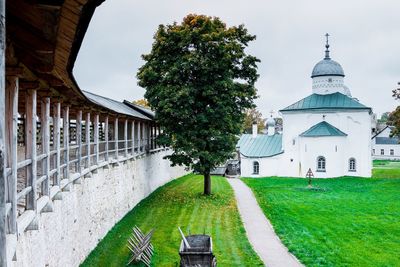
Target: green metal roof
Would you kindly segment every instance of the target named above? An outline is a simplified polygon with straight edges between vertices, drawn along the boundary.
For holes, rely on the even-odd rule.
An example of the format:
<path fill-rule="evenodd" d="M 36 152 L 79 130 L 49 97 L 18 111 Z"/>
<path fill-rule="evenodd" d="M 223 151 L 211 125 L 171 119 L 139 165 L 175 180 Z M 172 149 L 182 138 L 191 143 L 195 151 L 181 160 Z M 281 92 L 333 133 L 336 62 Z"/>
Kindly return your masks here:
<path fill-rule="evenodd" d="M 338 92 L 330 94 L 323 95 L 317 94 L 313 94 L 285 108 L 279 111 L 294 111 L 316 109 L 362 109 L 371 110 L 371 108 L 367 107 L 356 100 L 341 93 Z"/>
<path fill-rule="evenodd" d="M 300 136 L 305 137 L 316 137 L 335 136 L 346 136 L 348 135 L 325 121 L 323 121 L 313 126 L 309 129 L 301 134 L 300 135 Z"/>
<path fill-rule="evenodd" d="M 282 153 L 282 134 L 277 134 L 270 136 L 263 134 L 259 134 L 254 139 L 251 134 L 243 134 L 238 142 L 239 149 L 241 154 L 247 157 L 252 157 L 256 158 L 265 157 L 270 157 Z"/>

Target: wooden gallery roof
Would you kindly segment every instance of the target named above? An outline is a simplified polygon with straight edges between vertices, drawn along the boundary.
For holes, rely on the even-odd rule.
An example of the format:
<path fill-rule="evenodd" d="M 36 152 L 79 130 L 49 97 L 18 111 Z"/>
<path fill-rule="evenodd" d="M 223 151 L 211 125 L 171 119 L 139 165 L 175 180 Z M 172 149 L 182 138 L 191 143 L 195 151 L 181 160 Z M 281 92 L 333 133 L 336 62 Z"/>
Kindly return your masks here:
<path fill-rule="evenodd" d="M 74 78 L 72 72 L 76 58 L 91 19 L 95 10 L 104 0 L 14 0 L 7 1 L 6 14 L 6 33 L 7 37 L 6 56 L 6 75 L 18 75 L 20 79 L 20 90 L 38 88 L 38 96 L 50 96 L 72 106 L 71 112 L 76 107 L 82 107 L 116 115 L 127 115 L 100 105 L 92 101 L 81 91 Z"/>

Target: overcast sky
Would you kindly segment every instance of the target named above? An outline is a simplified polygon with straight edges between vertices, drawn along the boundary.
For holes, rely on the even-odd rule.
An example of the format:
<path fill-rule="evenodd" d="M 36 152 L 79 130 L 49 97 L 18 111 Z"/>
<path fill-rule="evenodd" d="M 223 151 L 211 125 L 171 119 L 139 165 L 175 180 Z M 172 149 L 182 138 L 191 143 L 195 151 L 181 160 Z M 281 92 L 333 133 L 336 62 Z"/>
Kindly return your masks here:
<path fill-rule="evenodd" d="M 271 110 L 277 111 L 311 94 L 311 73 L 313 66 L 324 57 L 324 33 L 330 33 L 331 57 L 343 66 L 345 74 L 345 84 L 350 88 L 352 95 L 379 114 L 393 110 L 399 103 L 392 99 L 391 92 L 400 80 L 400 0 L 337 0 L 333 1 L 311 0 L 280 0 L 273 1 L 251 0 L 242 1 L 232 0 L 142 0 L 106 0 L 96 11 L 91 22 L 75 65 L 74 74 L 81 89 L 119 100 L 133 100 L 143 98 L 144 90 L 137 85 L 136 74 L 139 67 L 144 63 L 140 56 L 150 51 L 154 34 L 159 24 L 169 24 L 175 21 L 180 22 L 187 13 L 194 13 L 220 17 L 228 26 L 244 24 L 250 32 L 258 37 L 250 45 L 247 51 L 260 59 L 259 70 L 260 77 L 256 85 L 260 97 L 256 101 L 257 107 L 267 117 Z"/>

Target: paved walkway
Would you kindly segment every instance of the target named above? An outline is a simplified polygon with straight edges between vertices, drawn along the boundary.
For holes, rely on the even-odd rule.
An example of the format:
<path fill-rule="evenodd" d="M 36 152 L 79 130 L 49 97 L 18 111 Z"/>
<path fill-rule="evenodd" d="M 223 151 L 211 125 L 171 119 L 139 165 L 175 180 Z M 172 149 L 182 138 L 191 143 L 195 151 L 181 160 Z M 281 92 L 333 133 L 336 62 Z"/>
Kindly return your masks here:
<path fill-rule="evenodd" d="M 239 179 L 227 179 L 234 190 L 239 210 L 248 238 L 254 249 L 263 261 L 266 266 L 271 267 L 292 267 L 303 266 L 287 249 L 281 242 L 279 238 L 275 233 L 272 226 L 262 211 L 249 187 Z"/>

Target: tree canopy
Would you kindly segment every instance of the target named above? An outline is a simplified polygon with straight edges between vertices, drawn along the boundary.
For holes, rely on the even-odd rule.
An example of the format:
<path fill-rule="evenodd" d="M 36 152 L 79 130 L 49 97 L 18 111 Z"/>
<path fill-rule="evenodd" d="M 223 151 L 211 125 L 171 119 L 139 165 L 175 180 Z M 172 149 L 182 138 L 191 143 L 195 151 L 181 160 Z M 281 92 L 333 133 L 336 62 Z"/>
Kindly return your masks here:
<path fill-rule="evenodd" d="M 257 69 L 258 58 L 245 53 L 245 49 L 256 37 L 248 33 L 247 29 L 243 25 L 228 27 L 219 18 L 202 15 L 191 14 L 186 16 L 180 24 L 160 25 L 154 36 L 154 42 L 150 53 L 142 56 L 145 63 L 139 70 L 137 75 L 140 85 L 146 89 L 145 97 L 156 114 L 156 120 L 164 130 L 158 141 L 173 148 L 173 153 L 168 157 L 174 165 L 185 165 L 204 175 L 204 194 L 211 194 L 210 171 L 228 159 L 234 150 L 240 133 L 244 117 L 244 111 L 254 106 L 253 101 L 257 96 L 254 84 L 258 78 Z"/>
<path fill-rule="evenodd" d="M 145 99 L 140 99 L 132 101 L 132 103 L 146 108 L 150 108 L 148 101 Z"/>
<path fill-rule="evenodd" d="M 246 133 L 252 133 L 252 126 L 255 121 L 257 123 L 258 131 L 260 134 L 265 127 L 266 119 L 265 120 L 262 116 L 262 113 L 255 108 L 250 108 L 252 109 L 247 109 L 245 112 L 245 116 L 243 124 L 243 132 Z"/>
<path fill-rule="evenodd" d="M 389 118 L 388 116 L 387 124 L 394 126 L 394 129 L 392 129 L 391 134 L 391 136 L 395 136 L 400 137 L 400 106 L 398 106 L 394 111 L 390 113 Z M 399 88 L 392 90 L 393 95 L 392 95 L 396 100 L 400 100 L 400 87 Z M 400 82 L 397 84 L 400 86 Z"/>

